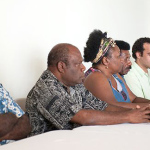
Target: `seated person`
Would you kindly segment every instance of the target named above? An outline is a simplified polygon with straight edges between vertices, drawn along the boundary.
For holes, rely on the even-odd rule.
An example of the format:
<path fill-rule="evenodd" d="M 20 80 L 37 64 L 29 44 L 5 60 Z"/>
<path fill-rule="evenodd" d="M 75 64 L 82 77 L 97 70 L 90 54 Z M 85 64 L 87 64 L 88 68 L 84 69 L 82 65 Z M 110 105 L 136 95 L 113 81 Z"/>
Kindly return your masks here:
<path fill-rule="evenodd" d="M 150 101 L 150 69 L 150 57 L 149 59 L 150 53 L 150 38 L 148 38 L 144 37 L 146 38 L 141 38 L 136 41 L 133 45 L 132 50 L 132 55 L 135 60 L 135 61 L 132 66 L 132 68 L 129 72 L 125 77 L 126 82 L 127 84 L 134 94 L 140 97 L 149 99 Z"/>
<path fill-rule="evenodd" d="M 98 99 L 89 92 L 82 84 L 85 77 L 84 73 L 85 67 L 82 63 L 83 60 L 80 52 L 77 47 L 70 44 L 62 43 L 53 47 L 48 56 L 48 67 L 43 73 L 35 85 L 28 94 L 26 102 L 26 110 L 29 116 L 32 127 L 31 136 L 54 130 L 63 130 L 72 129 L 79 126 L 84 125 L 103 125 L 123 123 L 128 122 L 132 123 L 136 123 L 149 122 L 150 116 L 147 114 L 150 113 L 149 106 L 137 109 L 128 109 L 120 107 L 109 105 L 105 102 Z"/>
<path fill-rule="evenodd" d="M 99 30 L 94 30 L 90 35 L 86 44 L 86 46 L 84 50 L 84 58 L 85 62 L 92 62 L 92 68 L 89 69 L 86 74 L 87 76 L 84 82 L 85 87 L 94 95 L 100 99 L 114 105 L 120 106 L 128 108 L 135 108 L 137 104 L 140 106 L 144 106 L 149 105 L 149 101 L 146 99 L 141 98 L 134 95 L 128 87 L 122 77 L 118 74 L 121 70 L 122 66 L 120 55 L 120 50 L 113 40 L 114 39 L 108 38 L 106 37 L 106 33 L 103 33 Z"/>
<path fill-rule="evenodd" d="M 31 130 L 31 129 L 28 116 L 27 116 L 15 101 L 11 98 L 9 94 L 4 88 L 1 83 L 0 85 L 0 145 L 2 145 L 10 142 L 14 140 L 18 140 L 24 138 L 28 135 Z"/>
<path fill-rule="evenodd" d="M 120 51 L 120 55 L 122 66 L 120 72 L 119 73 L 124 79 L 124 75 L 125 75 L 130 71 L 132 63 L 131 64 L 130 58 L 131 56 L 129 52 L 130 48 L 130 47 L 129 43 L 128 43 L 124 41 L 119 40 L 115 40 L 116 45 L 119 47 Z"/>

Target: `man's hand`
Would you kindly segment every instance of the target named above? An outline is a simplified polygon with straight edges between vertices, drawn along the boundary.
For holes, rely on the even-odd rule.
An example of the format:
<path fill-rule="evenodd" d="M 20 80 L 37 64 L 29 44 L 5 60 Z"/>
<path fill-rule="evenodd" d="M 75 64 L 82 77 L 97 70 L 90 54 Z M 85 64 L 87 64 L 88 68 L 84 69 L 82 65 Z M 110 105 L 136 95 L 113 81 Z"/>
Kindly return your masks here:
<path fill-rule="evenodd" d="M 146 106 L 141 108 L 137 107 L 137 109 L 134 109 L 130 111 L 129 111 L 128 115 L 130 124 L 131 123 L 146 123 L 150 122 L 150 106 Z"/>

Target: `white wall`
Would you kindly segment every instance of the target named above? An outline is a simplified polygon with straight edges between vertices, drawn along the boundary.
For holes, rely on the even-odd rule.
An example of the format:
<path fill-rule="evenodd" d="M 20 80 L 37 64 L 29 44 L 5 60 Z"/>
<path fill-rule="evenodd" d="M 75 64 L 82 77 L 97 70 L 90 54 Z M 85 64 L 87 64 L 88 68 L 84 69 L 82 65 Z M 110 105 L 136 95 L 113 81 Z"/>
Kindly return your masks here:
<path fill-rule="evenodd" d="M 73 44 L 79 48 L 82 52 L 89 34 L 94 29 L 98 29 L 108 32 L 108 36 L 118 39 L 124 40 L 132 44 L 137 38 L 150 35 L 150 12 L 149 14 L 150 6 L 150 0 L 0 0 L 0 81 L 10 93 L 14 99 L 21 98 L 25 98 L 41 74 L 47 68 L 47 56 L 51 48 L 56 44 L 61 42 L 65 42 Z M 90 63 L 85 65 L 89 67 Z"/>

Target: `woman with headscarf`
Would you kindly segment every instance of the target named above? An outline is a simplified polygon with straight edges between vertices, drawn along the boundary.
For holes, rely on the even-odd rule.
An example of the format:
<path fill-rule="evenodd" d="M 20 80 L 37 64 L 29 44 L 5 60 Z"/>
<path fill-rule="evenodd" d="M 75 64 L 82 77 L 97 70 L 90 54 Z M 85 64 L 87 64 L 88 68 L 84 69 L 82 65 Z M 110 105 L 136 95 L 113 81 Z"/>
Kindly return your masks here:
<path fill-rule="evenodd" d="M 114 105 L 130 108 L 135 108 L 143 106 L 148 105 L 149 101 L 149 100 L 138 97 L 134 95 L 127 85 L 122 77 L 118 74 L 120 71 L 122 63 L 121 64 L 120 54 L 120 50 L 112 38 L 107 38 L 107 34 L 103 33 L 99 30 L 94 30 L 89 36 L 89 37 L 86 43 L 86 47 L 84 49 L 84 61 L 86 62 L 90 62 L 92 63 L 92 67 L 86 72 L 86 76 L 87 76 L 84 82 L 85 87 L 90 91 L 97 97 L 102 100 Z"/>

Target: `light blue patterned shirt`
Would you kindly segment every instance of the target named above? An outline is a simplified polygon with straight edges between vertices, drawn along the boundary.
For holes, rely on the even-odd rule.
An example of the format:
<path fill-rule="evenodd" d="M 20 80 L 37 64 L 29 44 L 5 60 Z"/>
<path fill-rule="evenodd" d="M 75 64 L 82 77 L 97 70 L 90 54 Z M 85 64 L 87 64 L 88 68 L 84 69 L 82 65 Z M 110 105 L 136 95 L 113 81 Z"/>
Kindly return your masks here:
<path fill-rule="evenodd" d="M 20 117 L 24 114 L 24 112 L 20 107 L 12 98 L 9 94 L 9 93 L 2 85 L 1 83 L 0 85 L 0 114 L 2 114 L 10 112 L 16 115 L 18 119 Z M 0 145 L 2 145 L 10 142 L 12 140 L 4 140 L 0 142 Z"/>

